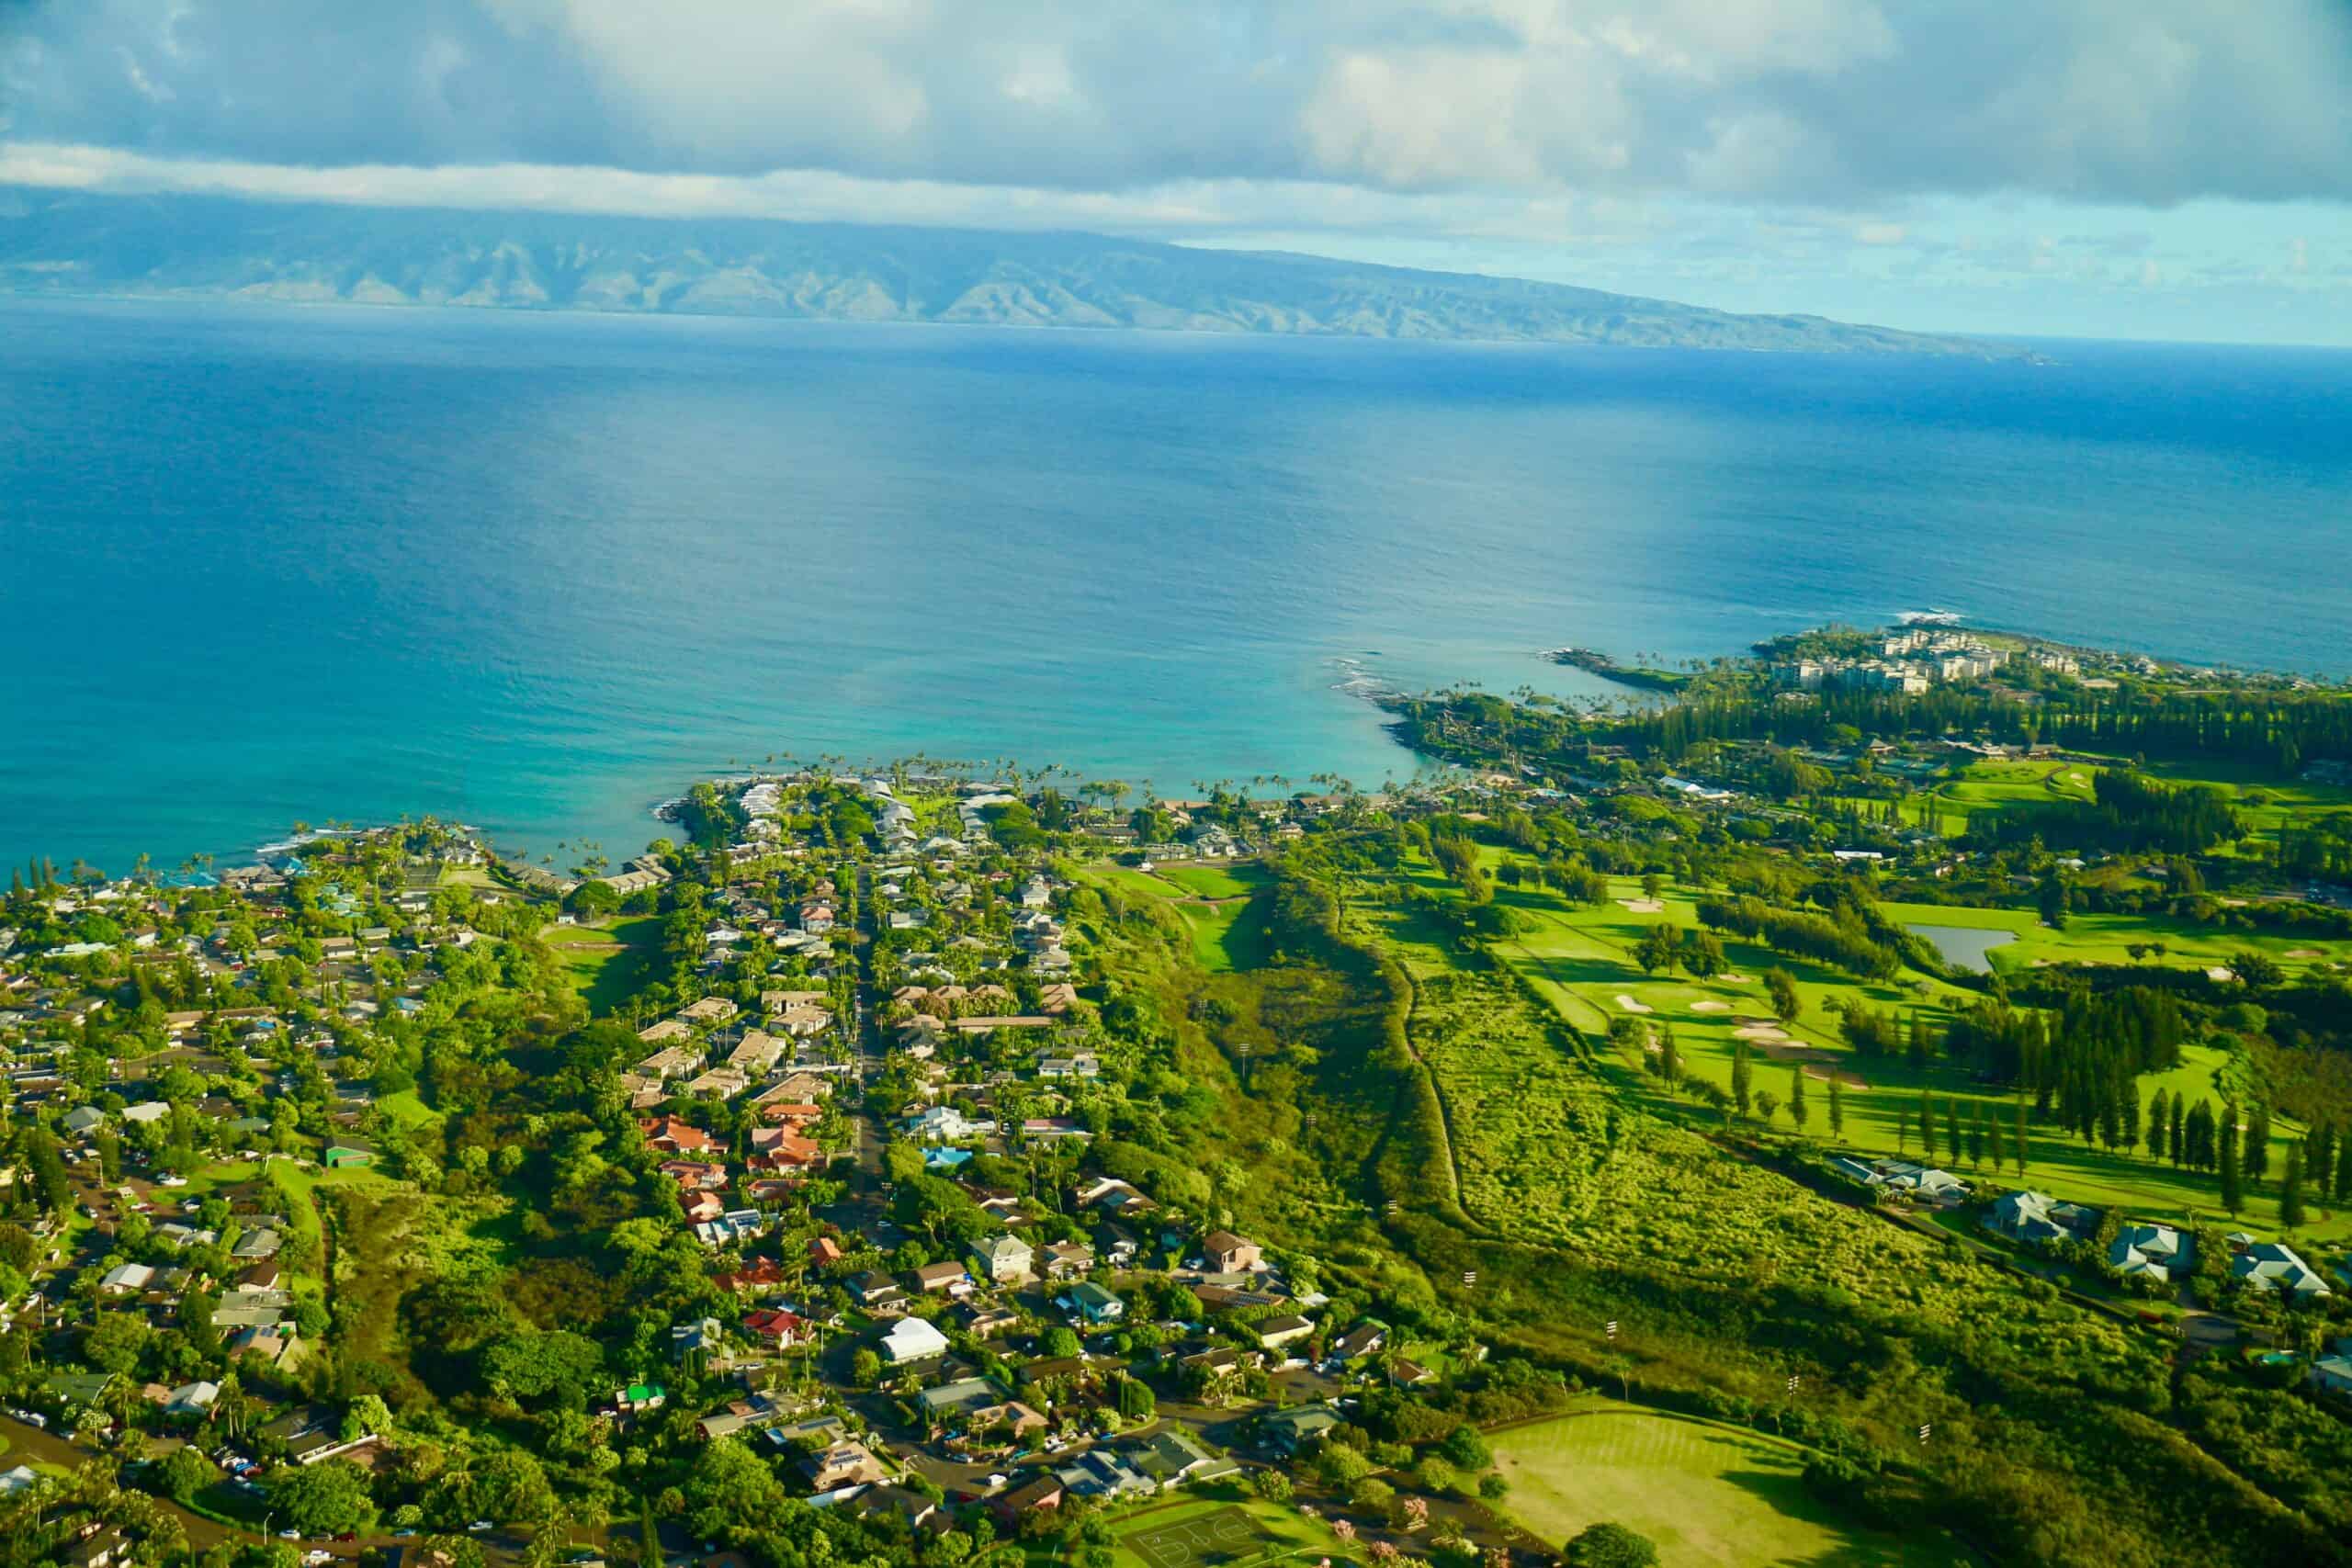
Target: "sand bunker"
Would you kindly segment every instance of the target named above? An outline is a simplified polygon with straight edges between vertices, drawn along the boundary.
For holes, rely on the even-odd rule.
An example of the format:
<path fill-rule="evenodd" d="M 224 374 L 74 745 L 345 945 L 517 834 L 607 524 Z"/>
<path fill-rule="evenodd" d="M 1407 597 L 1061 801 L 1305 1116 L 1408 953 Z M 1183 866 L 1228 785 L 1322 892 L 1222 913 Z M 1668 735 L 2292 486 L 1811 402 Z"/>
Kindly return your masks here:
<path fill-rule="evenodd" d="M 1650 1014 L 1654 1010 L 1628 995 L 1619 994 L 1615 998 L 1616 1003 L 1623 1011 L 1633 1014 Z"/>
<path fill-rule="evenodd" d="M 2206 969 L 2205 974 L 2210 980 L 2219 983 L 2223 983 L 2234 980 L 2236 976 L 2233 971 L 2224 966 L 2211 966 Z"/>
<path fill-rule="evenodd" d="M 1701 999 L 1690 1004 L 1690 1011 L 1707 1013 L 1729 1011 L 1730 1004 L 1717 999 Z"/>
<path fill-rule="evenodd" d="M 1664 905 L 1661 900 L 1649 898 L 1616 900 L 1620 905 L 1630 912 L 1640 914 L 1657 914 L 1664 912 Z"/>
<path fill-rule="evenodd" d="M 1735 985 L 1753 984 L 1751 977 L 1737 973 L 1725 972 L 1713 976 L 1718 983 Z"/>
<path fill-rule="evenodd" d="M 1742 1026 L 1734 1031 L 1736 1038 L 1759 1043 L 1791 1043 L 1791 1037 L 1782 1030 L 1775 1024 L 1758 1023 Z"/>
<path fill-rule="evenodd" d="M 2302 960 L 2312 960 L 2320 958 L 2324 955 L 2321 950 L 2307 948 L 2298 948 L 2288 951 L 2283 956 L 2290 959 Z"/>

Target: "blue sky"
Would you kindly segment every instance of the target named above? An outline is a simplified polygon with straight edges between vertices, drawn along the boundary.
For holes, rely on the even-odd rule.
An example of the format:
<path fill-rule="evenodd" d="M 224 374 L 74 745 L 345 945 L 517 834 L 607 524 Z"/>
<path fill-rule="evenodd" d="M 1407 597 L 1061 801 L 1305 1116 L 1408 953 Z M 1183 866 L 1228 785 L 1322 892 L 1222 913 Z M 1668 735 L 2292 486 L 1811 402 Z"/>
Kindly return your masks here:
<path fill-rule="evenodd" d="M 0 181 L 107 190 L 191 189 L 342 201 L 1069 228 L 1555 279 L 1746 310 L 1812 312 L 1908 327 L 2004 333 L 2352 344 L 2352 0 L 1189 0 L 1182 5 L 1120 0 L 0 0 Z"/>

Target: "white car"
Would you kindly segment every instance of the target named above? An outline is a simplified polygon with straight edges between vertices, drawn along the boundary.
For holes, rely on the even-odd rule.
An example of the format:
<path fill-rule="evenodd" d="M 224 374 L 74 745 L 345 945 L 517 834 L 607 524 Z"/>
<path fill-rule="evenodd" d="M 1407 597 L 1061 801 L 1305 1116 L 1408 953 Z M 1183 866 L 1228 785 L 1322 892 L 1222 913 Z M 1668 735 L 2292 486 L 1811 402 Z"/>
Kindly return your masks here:
<path fill-rule="evenodd" d="M 1001 1489 L 1008 1483 L 1009 1477 L 1001 1473 L 991 1473 L 987 1479 L 988 1485 L 992 1489 Z"/>
<path fill-rule="evenodd" d="M 174 1175 L 164 1177 L 157 1185 L 167 1188 L 181 1188 L 188 1185 L 187 1179 L 184 1177 Z"/>

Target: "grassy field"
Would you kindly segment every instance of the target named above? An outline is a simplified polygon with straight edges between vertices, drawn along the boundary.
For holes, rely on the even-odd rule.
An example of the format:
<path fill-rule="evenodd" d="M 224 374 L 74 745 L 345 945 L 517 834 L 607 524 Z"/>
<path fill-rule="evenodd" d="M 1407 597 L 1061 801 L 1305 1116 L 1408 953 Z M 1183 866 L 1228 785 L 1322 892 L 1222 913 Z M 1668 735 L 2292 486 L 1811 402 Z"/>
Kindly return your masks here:
<path fill-rule="evenodd" d="M 1765 1437 L 1665 1416 L 1613 1410 L 1570 1416 L 1496 1434 L 1491 1440 L 1498 1470 L 1512 1486 L 1504 1510 L 1531 1532 L 1556 1546 L 1594 1522 L 1616 1522 L 1655 1541 L 1663 1568 L 1690 1568 L 1694 1565 L 1832 1564 L 1850 1568 L 1872 1564 L 1934 1565 L 1974 1563 L 1975 1557 L 1951 1540 L 1923 1530 L 1909 1538 L 1851 1528 L 1807 1494 L 1802 1483 L 1803 1450 Z"/>
<path fill-rule="evenodd" d="M 654 915 L 618 919 L 605 927 L 555 926 L 545 931 L 546 939 L 562 964 L 574 990 L 595 1014 L 603 1015 L 636 989 L 662 938 L 662 919 Z"/>

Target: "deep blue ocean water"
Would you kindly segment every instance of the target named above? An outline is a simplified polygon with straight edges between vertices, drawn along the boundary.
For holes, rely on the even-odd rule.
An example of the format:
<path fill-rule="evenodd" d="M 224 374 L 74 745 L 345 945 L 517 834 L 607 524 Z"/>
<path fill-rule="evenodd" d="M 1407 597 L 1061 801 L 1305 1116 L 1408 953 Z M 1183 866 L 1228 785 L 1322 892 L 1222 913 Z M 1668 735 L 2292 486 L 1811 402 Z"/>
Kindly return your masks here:
<path fill-rule="evenodd" d="M 1414 770 L 1347 680 L 1591 692 L 1593 682 L 1537 657 L 1563 642 L 1677 657 L 1736 652 L 1753 638 L 1837 617 L 1871 624 L 1926 606 L 2077 639 L 2290 669 L 2352 671 L 2352 353 L 2051 344 L 2057 365 L 258 306 L 0 302 L 0 858 L 239 857 L 294 821 L 439 812 L 541 850 L 582 835 L 631 852 L 657 829 L 645 807 L 700 774 L 770 756 L 1022 758 L 1189 792 L 1194 780 L 1340 772 L 1369 785 Z"/>

